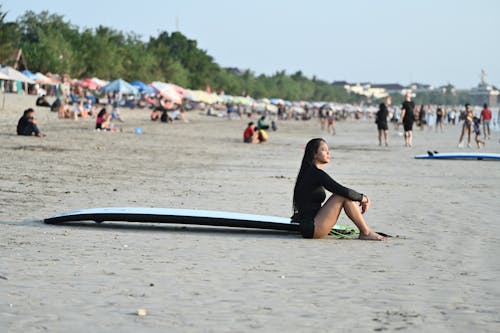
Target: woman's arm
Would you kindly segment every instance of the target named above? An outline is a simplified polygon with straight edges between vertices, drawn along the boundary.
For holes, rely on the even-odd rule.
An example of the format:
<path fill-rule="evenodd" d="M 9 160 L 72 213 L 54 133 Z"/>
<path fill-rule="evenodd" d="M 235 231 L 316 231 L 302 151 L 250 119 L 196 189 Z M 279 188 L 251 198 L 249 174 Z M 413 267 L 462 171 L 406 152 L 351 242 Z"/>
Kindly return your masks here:
<path fill-rule="evenodd" d="M 358 201 L 361 202 L 364 198 L 368 199 L 360 193 L 352 189 L 346 187 L 338 183 L 325 172 L 319 169 L 315 169 L 318 171 L 318 175 L 321 185 L 327 190 L 331 192 L 342 196 L 354 201 Z"/>

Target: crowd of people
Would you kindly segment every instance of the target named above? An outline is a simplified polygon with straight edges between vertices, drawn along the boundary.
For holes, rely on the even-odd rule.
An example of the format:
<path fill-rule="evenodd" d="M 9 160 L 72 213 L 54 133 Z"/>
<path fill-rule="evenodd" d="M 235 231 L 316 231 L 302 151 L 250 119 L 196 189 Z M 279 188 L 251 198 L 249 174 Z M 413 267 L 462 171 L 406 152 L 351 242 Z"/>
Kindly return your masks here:
<path fill-rule="evenodd" d="M 482 148 L 491 137 L 491 127 L 498 124 L 492 124 L 492 113 L 485 102 L 479 115 L 475 115 L 470 104 L 465 104 L 463 111 L 458 113 L 453 107 L 448 113 L 446 109 L 443 105 L 433 106 L 422 105 L 417 107 L 411 99 L 410 95 L 406 95 L 399 112 L 397 109 L 391 112 L 388 107 L 391 103 L 389 98 L 385 103 L 381 103 L 375 117 L 375 122 L 377 125 L 379 146 L 382 146 L 382 138 L 386 147 L 389 145 L 389 122 L 394 123 L 394 129 L 399 131 L 399 126 L 403 126 L 404 143 L 406 147 L 412 147 L 413 143 L 413 131 L 414 125 L 418 126 L 421 131 L 427 129 L 443 132 L 445 120 L 448 124 L 457 125 L 462 121 L 462 126 L 459 138 L 458 148 L 465 148 L 464 138 L 467 137 L 467 147 L 472 147 L 471 141 L 473 136 L 478 149 Z M 480 138 L 483 133 L 483 139 Z"/>
<path fill-rule="evenodd" d="M 474 114 L 470 105 L 466 104 L 464 109 L 460 111 L 455 107 L 446 108 L 439 105 L 416 105 L 407 94 L 401 106 L 392 105 L 390 98 L 380 104 L 376 113 L 344 106 L 337 107 L 332 103 L 322 103 L 280 104 L 270 106 L 239 104 L 230 102 L 209 104 L 183 100 L 182 104 L 177 104 L 162 95 L 142 95 L 139 99 L 113 93 L 97 95 L 78 87 L 71 86 L 64 77 L 61 83 L 54 88 L 55 101 L 51 104 L 44 93 L 37 98 L 35 105 L 39 107 L 48 107 L 57 112 L 60 119 L 71 119 L 88 118 L 95 119 L 95 128 L 99 130 L 113 130 L 113 122 L 124 122 L 120 109 L 121 105 L 134 108 L 151 108 L 150 120 L 169 124 L 177 120 L 187 122 L 185 111 L 200 108 L 208 116 L 218 115 L 229 119 L 251 117 L 258 113 L 260 117 L 256 125 L 251 121 L 244 130 L 243 141 L 247 143 L 262 143 L 268 140 L 268 129 L 277 130 L 276 121 L 294 120 L 301 121 L 319 120 L 321 129 L 332 135 L 336 134 L 336 122 L 351 117 L 355 119 L 370 118 L 374 116 L 376 125 L 379 145 L 389 146 L 389 126 L 391 122 L 398 133 L 402 125 L 405 147 L 412 147 L 414 126 L 418 127 L 420 131 L 429 130 L 444 132 L 444 124 L 455 125 L 462 124 L 458 145 L 461 149 L 466 145 L 471 148 L 473 139 L 478 149 L 484 147 L 491 134 L 492 118 L 492 112 L 485 103 L 480 114 Z M 264 123 L 273 114 L 271 126 Z M 36 130 L 30 132 L 38 135 L 40 131 L 35 123 Z M 29 133 L 26 128 L 22 133 Z"/>

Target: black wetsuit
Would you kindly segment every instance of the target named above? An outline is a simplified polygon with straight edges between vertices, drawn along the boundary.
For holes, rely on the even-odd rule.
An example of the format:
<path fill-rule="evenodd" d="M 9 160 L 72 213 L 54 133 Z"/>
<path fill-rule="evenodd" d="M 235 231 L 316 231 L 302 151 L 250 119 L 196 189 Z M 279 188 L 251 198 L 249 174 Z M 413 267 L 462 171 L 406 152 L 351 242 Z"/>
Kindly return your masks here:
<path fill-rule="evenodd" d="M 298 179 L 294 191 L 294 203 L 296 211 L 294 218 L 298 220 L 301 224 L 301 232 L 304 238 L 312 238 L 314 231 L 314 219 L 326 197 L 325 189 L 333 193 L 347 198 L 354 201 L 362 201 L 363 195 L 354 190 L 345 187 L 333 180 L 327 173 L 313 165 L 304 170 Z"/>
<path fill-rule="evenodd" d="M 414 111 L 415 105 L 413 101 L 405 101 L 404 103 L 403 101 L 402 109 L 405 109 L 405 114 L 403 119 L 402 119 L 405 131 L 412 131 L 414 120 Z"/>

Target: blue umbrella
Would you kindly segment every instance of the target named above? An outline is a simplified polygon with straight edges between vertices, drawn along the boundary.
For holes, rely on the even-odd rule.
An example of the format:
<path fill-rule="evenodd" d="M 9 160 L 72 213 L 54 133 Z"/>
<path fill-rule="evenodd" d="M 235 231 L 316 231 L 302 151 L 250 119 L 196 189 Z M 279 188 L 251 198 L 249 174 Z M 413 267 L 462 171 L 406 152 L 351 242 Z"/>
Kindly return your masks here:
<path fill-rule="evenodd" d="M 138 89 L 127 82 L 121 79 L 117 79 L 109 83 L 105 86 L 101 88 L 101 91 L 106 92 L 113 92 L 121 94 L 136 94 L 138 93 Z"/>
<path fill-rule="evenodd" d="M 150 86 L 139 80 L 134 80 L 136 81 L 132 81 L 130 84 L 135 87 L 139 90 L 139 92 L 146 94 L 152 94 L 156 93 L 156 90 Z"/>

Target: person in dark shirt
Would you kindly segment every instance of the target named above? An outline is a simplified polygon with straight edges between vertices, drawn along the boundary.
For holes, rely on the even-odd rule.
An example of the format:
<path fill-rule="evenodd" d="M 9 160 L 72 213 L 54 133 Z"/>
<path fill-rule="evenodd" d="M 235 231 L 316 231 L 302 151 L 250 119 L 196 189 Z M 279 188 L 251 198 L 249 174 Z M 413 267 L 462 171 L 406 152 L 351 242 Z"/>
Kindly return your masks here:
<path fill-rule="evenodd" d="M 37 98 L 36 102 L 36 106 L 46 107 L 50 107 L 51 105 L 47 100 L 45 96 L 46 95 L 41 95 L 41 96 Z"/>
<path fill-rule="evenodd" d="M 342 209 L 358 228 L 360 232 L 359 240 L 381 240 L 386 239 L 370 229 L 364 220 L 363 215 L 370 206 L 368 197 L 356 191 L 343 186 L 335 181 L 322 169 L 330 160 L 330 155 L 327 143 L 320 137 L 309 141 L 306 146 L 300 170 L 295 184 L 293 201 L 294 211 L 293 222 L 300 222 L 300 230 L 303 238 L 320 238 L 325 237 L 336 223 Z M 322 205 L 326 197 L 325 189 L 332 193 L 329 199 Z M 361 206 L 361 212 L 358 207 Z"/>
<path fill-rule="evenodd" d="M 405 100 L 402 105 L 402 112 L 401 117 L 404 129 L 405 147 L 412 147 L 412 132 L 414 120 L 414 112 L 415 106 L 414 102 L 410 100 L 410 94 L 405 95 Z"/>
<path fill-rule="evenodd" d="M 379 105 L 379 109 L 376 115 L 376 121 L 378 132 L 378 136 L 379 146 L 383 145 L 382 144 L 382 136 L 384 136 L 385 146 L 388 146 L 388 122 L 387 124 L 388 111 L 387 107 L 384 102 Z"/>
<path fill-rule="evenodd" d="M 33 135 L 33 134 L 39 137 L 44 137 L 45 135 L 41 133 L 37 125 L 37 122 L 34 117 L 34 111 L 32 108 L 28 108 L 30 109 L 25 110 L 22 117 L 19 120 L 17 126 L 17 133 L 18 135 L 29 136 Z"/>

